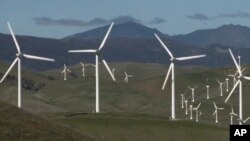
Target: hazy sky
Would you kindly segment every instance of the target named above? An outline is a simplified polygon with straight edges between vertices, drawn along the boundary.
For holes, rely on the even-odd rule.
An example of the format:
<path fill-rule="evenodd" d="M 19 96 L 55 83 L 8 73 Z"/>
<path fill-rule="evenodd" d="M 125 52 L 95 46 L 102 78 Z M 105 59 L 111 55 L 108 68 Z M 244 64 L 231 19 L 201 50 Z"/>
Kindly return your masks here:
<path fill-rule="evenodd" d="M 250 27 L 250 0 L 0 0 L 0 33 L 9 33 L 6 23 L 6 20 L 10 22 L 16 34 L 37 36 L 59 38 L 72 34 L 85 31 L 108 23 L 112 20 L 117 22 L 127 20 L 133 20 L 141 23 L 147 26 L 157 28 L 162 32 L 171 35 L 188 33 L 198 29 L 213 28 L 226 24 L 238 24 L 245 25 Z"/>

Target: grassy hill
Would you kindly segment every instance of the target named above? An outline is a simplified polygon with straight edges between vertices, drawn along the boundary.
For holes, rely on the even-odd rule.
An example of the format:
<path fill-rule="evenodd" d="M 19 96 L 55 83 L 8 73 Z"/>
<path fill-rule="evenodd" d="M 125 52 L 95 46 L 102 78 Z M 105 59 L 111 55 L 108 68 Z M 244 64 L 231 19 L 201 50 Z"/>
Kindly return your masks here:
<path fill-rule="evenodd" d="M 166 89 L 162 92 L 161 87 L 167 70 L 167 66 L 155 64 L 123 63 L 115 63 L 110 64 L 111 68 L 116 68 L 115 75 L 117 79 L 117 82 L 113 82 L 109 76 L 103 65 L 100 65 L 100 110 L 104 113 L 136 113 L 143 114 L 160 115 L 168 117 L 170 114 L 170 83 L 168 82 Z M 23 90 L 23 106 L 25 110 L 43 114 L 44 113 L 67 112 L 77 112 L 92 113 L 95 108 L 95 83 L 94 68 L 90 67 L 86 67 L 86 77 L 81 77 L 81 66 L 78 64 L 71 67 L 72 73 L 69 74 L 68 81 L 63 81 L 63 76 L 60 72 L 62 70 L 53 70 L 40 74 L 32 73 L 27 70 L 24 71 L 23 78 L 27 81 L 29 80 L 33 87 L 28 89 L 27 88 Z M 201 118 L 208 122 L 214 123 L 214 118 L 212 115 L 214 108 L 212 104 L 213 101 L 226 108 L 226 110 L 220 112 L 219 118 L 226 122 L 222 123 L 228 126 L 230 106 L 232 104 L 236 112 L 238 111 L 238 98 L 237 94 L 234 94 L 228 104 L 223 103 L 227 94 L 224 89 L 224 97 L 219 97 L 219 84 L 217 83 L 217 79 L 223 81 L 228 73 L 232 74 L 235 70 L 230 68 L 216 69 L 201 68 L 197 67 L 192 68 L 176 68 L 176 98 L 177 118 L 186 119 L 188 118 L 180 107 L 180 98 L 179 94 L 186 91 L 188 86 L 193 86 L 198 85 L 195 96 L 196 101 L 195 106 L 202 100 L 201 112 L 203 110 L 203 114 Z M 16 85 L 16 71 L 13 71 L 8 80 L 2 83 L 0 88 L 2 92 L 0 99 L 12 104 L 16 105 L 17 92 Z M 243 94 L 244 100 L 244 113 L 246 113 L 245 117 L 250 115 L 250 105 L 247 101 L 250 97 L 247 93 L 249 90 L 249 82 L 245 81 L 244 84 Z M 128 84 L 123 82 L 124 76 L 123 71 L 126 71 L 130 74 L 134 75 L 134 77 L 130 79 Z M 206 90 L 205 86 L 208 82 L 211 85 L 210 90 L 210 100 L 206 100 Z M 188 90 L 185 95 L 190 100 L 191 91 Z M 42 86 L 34 90 L 35 84 L 43 85 Z M 232 88 L 232 80 L 229 81 L 230 88 Z M 3 64 L 3 69 L 0 70 L 2 71 L 7 69 Z M 246 69 L 245 74 L 249 73 Z"/>
<path fill-rule="evenodd" d="M 154 64 L 149 64 L 131 63 L 110 63 L 110 68 L 116 68 L 115 75 L 118 82 L 113 82 L 103 65 L 100 65 L 100 106 L 101 114 L 92 114 L 95 108 L 95 84 L 94 67 L 86 67 L 86 77 L 81 77 L 81 67 L 79 64 L 70 67 L 72 73 L 69 74 L 67 81 L 64 81 L 60 70 L 53 70 L 41 73 L 35 73 L 28 70 L 23 70 L 23 110 L 32 112 L 40 116 L 45 116 L 49 119 L 68 126 L 79 132 L 82 132 L 91 137 L 97 140 L 137 140 L 141 139 L 146 140 L 151 140 L 155 139 L 162 140 L 177 140 L 182 140 L 187 138 L 190 140 L 197 140 L 201 138 L 205 140 L 213 140 L 208 137 L 208 133 L 215 132 L 215 137 L 224 140 L 228 140 L 228 129 L 230 120 L 229 111 L 232 104 L 236 113 L 238 112 L 238 100 L 237 91 L 233 96 L 229 103 L 224 103 L 227 93 L 224 86 L 224 97 L 219 96 L 219 86 L 217 79 L 222 81 L 226 78 L 226 74 L 233 74 L 236 69 L 232 68 L 212 69 L 197 67 L 176 68 L 176 112 L 178 121 L 169 121 L 171 100 L 170 99 L 170 82 L 168 82 L 165 91 L 160 90 L 169 66 Z M 195 95 L 196 102 L 192 104 L 195 106 L 202 102 L 200 109 L 202 113 L 199 124 L 189 120 L 189 115 L 185 115 L 181 105 L 179 94 L 186 92 L 184 97 L 188 98 L 190 105 L 190 99 L 191 91 L 186 89 L 189 86 L 194 86 L 198 85 Z M 0 88 L 1 94 L 0 99 L 5 102 L 16 106 L 17 97 L 16 78 L 16 70 L 13 70 L 7 80 L 2 83 Z M 250 116 L 250 104 L 248 100 L 250 97 L 248 94 L 250 87 L 248 81 L 244 81 L 243 95 L 244 101 L 244 117 Z M 223 107 L 226 109 L 219 112 L 219 124 L 214 124 L 215 118 L 212 114 L 214 112 L 213 101 L 215 101 L 219 107 Z M 124 76 L 124 71 L 135 76 L 129 79 L 129 84 L 123 82 Z M 210 83 L 210 100 L 206 100 L 206 90 L 205 85 Z M 1 74 L 7 69 L 8 65 L 2 64 Z M 230 78 L 230 90 L 232 87 L 232 81 Z M 78 114 L 74 115 L 74 113 L 87 113 L 89 114 Z M 248 69 L 243 73 L 248 74 Z M 236 118 L 233 122 L 237 122 Z M 73 113 L 70 115 L 66 113 Z"/>
<path fill-rule="evenodd" d="M 55 115 L 51 118 L 56 121 L 66 124 L 75 129 L 88 134 L 88 135 L 97 140 L 120 141 L 136 141 L 140 140 L 147 141 L 151 141 L 155 140 L 162 141 L 207 141 L 216 140 L 225 141 L 229 140 L 228 133 L 229 129 L 217 126 L 206 124 L 202 124 L 189 121 L 185 120 L 174 121 L 170 121 L 164 117 L 158 116 L 152 116 L 140 114 L 91 114 L 75 114 L 71 115 L 70 114 L 66 115 Z"/>
<path fill-rule="evenodd" d="M 0 112 L 1 116 L 0 121 L 0 140 L 3 141 L 14 141 L 12 140 L 19 141 L 70 141 L 94 141 L 91 138 L 84 135 L 79 132 L 72 129 L 64 125 L 52 122 L 47 119 L 39 117 L 27 112 L 21 110 L 11 105 L 0 102 Z"/>

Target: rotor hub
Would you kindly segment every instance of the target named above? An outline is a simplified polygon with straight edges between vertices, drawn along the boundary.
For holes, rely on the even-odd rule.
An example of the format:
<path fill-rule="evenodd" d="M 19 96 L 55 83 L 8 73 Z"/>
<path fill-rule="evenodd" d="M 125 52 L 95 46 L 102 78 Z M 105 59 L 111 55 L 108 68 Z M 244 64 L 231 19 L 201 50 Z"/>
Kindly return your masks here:
<path fill-rule="evenodd" d="M 20 57 L 24 56 L 20 53 L 16 53 L 16 57 L 20 58 Z"/>
<path fill-rule="evenodd" d="M 173 62 L 177 59 L 174 58 L 170 58 L 170 61 Z"/>

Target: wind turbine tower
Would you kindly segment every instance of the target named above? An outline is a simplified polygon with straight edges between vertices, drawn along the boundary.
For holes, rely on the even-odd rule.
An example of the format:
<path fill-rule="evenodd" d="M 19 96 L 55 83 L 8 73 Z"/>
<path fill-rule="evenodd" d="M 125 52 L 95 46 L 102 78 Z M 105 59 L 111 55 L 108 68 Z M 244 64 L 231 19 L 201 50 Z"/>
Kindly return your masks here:
<path fill-rule="evenodd" d="M 181 61 L 193 59 L 204 57 L 207 55 L 186 56 L 188 57 L 177 57 L 176 59 L 168 48 L 156 33 L 154 34 L 157 39 L 168 54 L 169 54 L 171 63 L 168 71 L 164 82 L 162 88 L 163 91 L 164 89 L 166 84 L 169 76 L 171 72 L 172 74 L 171 83 L 172 81 L 171 88 L 172 93 L 171 96 L 171 118 L 174 119 L 176 118 L 175 107 L 175 69 L 174 71 L 175 66 L 174 65 L 176 61 Z"/>
<path fill-rule="evenodd" d="M 70 53 L 90 53 L 95 54 L 95 60 L 96 64 L 95 67 L 96 71 L 95 69 L 96 76 L 95 74 L 96 78 L 96 107 L 95 112 L 98 113 L 99 113 L 100 109 L 99 111 L 99 58 L 101 58 L 101 52 L 104 46 L 109 35 L 114 24 L 113 22 L 112 22 L 103 40 L 98 49 L 94 49 L 80 50 L 69 50 Z M 104 59 L 102 59 L 102 61 L 104 65 L 109 73 L 113 80 L 114 82 L 115 80 L 115 78 L 112 73 L 108 65 Z"/>
<path fill-rule="evenodd" d="M 243 122 L 243 104 L 242 89 L 242 82 L 244 79 L 249 80 L 250 80 L 250 77 L 242 75 L 244 74 L 242 74 L 243 70 L 242 72 L 241 68 L 237 62 L 230 48 L 229 50 L 230 54 L 237 69 L 239 76 L 238 74 L 238 79 L 236 83 L 231 91 L 225 101 L 225 103 L 229 100 L 236 88 L 239 87 L 239 120 L 240 118 L 239 123 L 241 125 L 243 124 L 242 120 Z"/>
<path fill-rule="evenodd" d="M 67 79 L 67 72 L 71 72 L 72 71 L 68 69 L 66 65 L 67 64 L 64 64 L 64 68 L 62 72 L 60 73 L 64 74 L 64 81 L 68 80 Z"/>
<path fill-rule="evenodd" d="M 21 49 L 18 43 L 14 33 L 9 22 L 7 22 L 8 27 L 11 33 L 11 35 L 15 44 L 17 50 L 16 57 L 16 58 L 12 63 L 2 78 L 0 82 L 1 83 L 3 82 L 6 77 L 12 69 L 17 62 L 18 66 L 18 108 L 21 108 L 21 91 L 22 87 L 21 84 L 22 86 L 21 77 L 21 61 L 23 58 L 35 60 L 49 61 L 54 62 L 55 60 L 53 59 L 42 57 L 26 54 L 22 53 L 21 50 Z"/>
<path fill-rule="evenodd" d="M 217 107 L 217 106 L 214 101 L 213 104 L 215 108 L 215 110 L 213 114 L 215 117 L 215 123 L 218 123 L 218 110 L 224 110 L 224 108 L 221 108 Z"/>

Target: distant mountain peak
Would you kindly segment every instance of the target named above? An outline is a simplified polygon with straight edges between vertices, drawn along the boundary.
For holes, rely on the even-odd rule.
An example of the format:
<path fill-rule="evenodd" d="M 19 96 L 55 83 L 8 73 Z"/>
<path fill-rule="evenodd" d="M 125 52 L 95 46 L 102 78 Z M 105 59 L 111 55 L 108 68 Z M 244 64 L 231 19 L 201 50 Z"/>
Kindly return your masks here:
<path fill-rule="evenodd" d="M 136 22 L 130 21 L 127 22 L 119 23 L 120 24 L 115 24 L 110 34 L 110 38 L 154 38 L 153 34 L 156 33 L 162 36 L 168 37 L 156 29 L 154 28 L 150 28 L 146 26 Z M 87 40 L 92 39 L 102 39 L 105 34 L 107 30 L 109 25 L 104 25 L 106 26 L 99 27 L 85 32 L 79 33 L 65 37 L 64 39 L 83 39 Z"/>
<path fill-rule="evenodd" d="M 206 46 L 212 44 L 217 44 L 234 47 L 237 48 L 250 48 L 250 28 L 246 26 L 231 24 L 227 24 L 214 29 L 210 29 L 198 30 L 188 34 L 184 35 L 178 35 L 171 37 L 174 39 L 181 42 L 188 44 L 198 45 L 202 46 Z"/>

